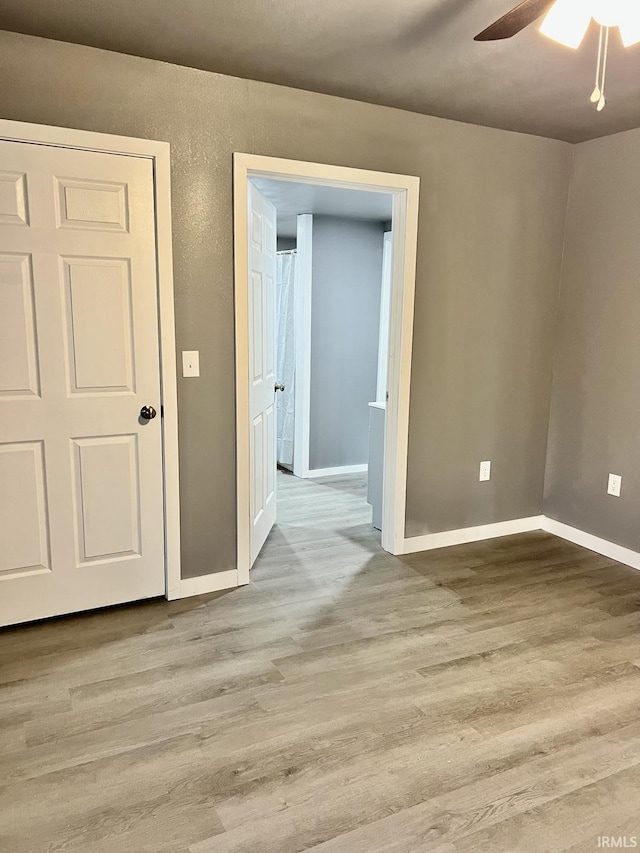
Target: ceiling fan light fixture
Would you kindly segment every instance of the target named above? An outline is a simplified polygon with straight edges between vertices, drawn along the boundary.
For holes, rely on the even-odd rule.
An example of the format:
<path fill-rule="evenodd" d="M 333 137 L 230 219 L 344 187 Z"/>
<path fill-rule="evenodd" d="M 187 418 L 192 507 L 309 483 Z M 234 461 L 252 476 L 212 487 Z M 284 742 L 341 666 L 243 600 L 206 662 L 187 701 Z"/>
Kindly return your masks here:
<path fill-rule="evenodd" d="M 521 0 L 516 6 L 475 37 L 475 41 L 495 41 L 513 37 L 544 15 L 540 30 L 544 36 L 569 48 L 578 49 L 583 42 L 592 22 L 598 25 L 599 35 L 595 86 L 590 99 L 600 113 L 606 106 L 605 88 L 607 77 L 611 30 L 618 28 L 625 48 L 640 43 L 640 0 L 554 0 Z"/>
<path fill-rule="evenodd" d="M 582 0 L 556 0 L 544 19 L 539 31 L 547 37 L 570 48 L 576 49 L 580 47 L 589 27 L 593 13 L 591 3 L 586 3 Z"/>

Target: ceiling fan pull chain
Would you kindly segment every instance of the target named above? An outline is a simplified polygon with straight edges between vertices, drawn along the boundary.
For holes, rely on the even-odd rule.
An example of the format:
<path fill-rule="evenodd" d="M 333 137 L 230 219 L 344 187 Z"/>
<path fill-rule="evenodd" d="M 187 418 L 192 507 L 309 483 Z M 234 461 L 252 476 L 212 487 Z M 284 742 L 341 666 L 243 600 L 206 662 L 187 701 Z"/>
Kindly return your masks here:
<path fill-rule="evenodd" d="M 600 100 L 601 96 L 600 81 L 600 77 L 602 65 L 603 45 L 604 28 L 602 25 L 600 28 L 597 66 L 595 87 L 591 96 L 591 102 L 596 105 Z"/>
<path fill-rule="evenodd" d="M 597 109 L 600 113 L 606 106 L 605 90 L 607 67 L 608 62 L 609 40 L 610 28 L 607 27 L 605 36 L 604 53 L 602 65 L 602 75 L 601 96 L 597 105 Z"/>

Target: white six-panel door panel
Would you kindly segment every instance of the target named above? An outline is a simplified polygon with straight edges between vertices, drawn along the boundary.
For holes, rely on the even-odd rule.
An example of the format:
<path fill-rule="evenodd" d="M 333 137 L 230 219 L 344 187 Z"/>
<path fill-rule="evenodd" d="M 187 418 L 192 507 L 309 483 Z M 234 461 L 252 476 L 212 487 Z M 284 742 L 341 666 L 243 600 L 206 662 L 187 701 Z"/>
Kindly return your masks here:
<path fill-rule="evenodd" d="M 253 184 L 249 183 L 248 227 L 249 269 L 250 411 L 251 422 L 250 445 L 250 476 L 251 564 L 253 564 L 276 520 L 276 501 L 275 356 L 276 337 L 275 324 L 276 229 L 276 211 L 274 205 L 263 196 Z"/>
<path fill-rule="evenodd" d="M 161 417 L 144 422 L 138 415 L 146 404 L 160 412 L 160 381 L 152 163 L 147 159 L 13 142 L 0 142 L 0 624 L 14 623 L 164 594 L 165 589 Z"/>

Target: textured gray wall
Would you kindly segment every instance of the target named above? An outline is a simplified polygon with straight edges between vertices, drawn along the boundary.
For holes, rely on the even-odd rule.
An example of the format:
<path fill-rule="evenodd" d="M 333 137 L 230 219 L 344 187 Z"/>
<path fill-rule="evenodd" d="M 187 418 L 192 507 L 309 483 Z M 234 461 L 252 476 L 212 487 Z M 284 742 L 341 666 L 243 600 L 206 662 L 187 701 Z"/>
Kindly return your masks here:
<path fill-rule="evenodd" d="M 352 220 L 336 217 L 313 216 L 310 442 L 310 469 L 318 469 L 361 464 L 368 462 L 369 403 L 376 397 L 384 225 L 380 223 Z"/>
<path fill-rule="evenodd" d="M 541 510 L 551 376 L 551 351 L 572 148 L 565 143 L 472 126 L 382 107 L 217 75 L 95 49 L 0 32 L 0 113 L 4 118 L 164 140 L 171 142 L 177 346 L 201 351 L 201 380 L 179 380 L 182 534 L 185 577 L 235 566 L 235 442 L 232 237 L 232 152 L 238 151 L 415 175 L 422 178 L 408 468 L 407 532 L 412 535 L 532 515 Z M 494 459 L 494 478 L 490 484 L 477 484 L 477 468 L 481 459 Z"/>
<path fill-rule="evenodd" d="M 577 146 L 567 225 L 565 257 L 559 316 L 545 502 L 546 515 L 638 552 L 640 546 L 640 131 L 633 131 Z M 606 494 L 609 472 L 623 475 L 623 495 L 619 500 Z"/>
<path fill-rule="evenodd" d="M 287 251 L 295 249 L 297 244 L 297 241 L 295 237 L 285 237 L 277 236 L 277 251 Z"/>

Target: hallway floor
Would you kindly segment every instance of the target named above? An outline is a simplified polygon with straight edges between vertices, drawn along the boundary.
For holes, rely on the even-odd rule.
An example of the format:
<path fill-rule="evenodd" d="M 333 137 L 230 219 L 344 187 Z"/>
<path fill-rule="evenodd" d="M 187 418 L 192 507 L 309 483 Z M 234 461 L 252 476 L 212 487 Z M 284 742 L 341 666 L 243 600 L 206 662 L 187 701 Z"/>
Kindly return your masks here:
<path fill-rule="evenodd" d="M 516 853 L 520 851 L 597 851 L 599 836 L 640 836 L 640 574 L 542 532 L 396 559 L 382 551 L 371 527 L 363 477 L 300 482 L 282 475 L 280 520 L 254 570 L 250 587 L 172 603 L 157 601 L 0 632 L 0 850 L 23 853 L 289 853 L 310 849 L 323 853 Z"/>
<path fill-rule="evenodd" d="M 284 564 L 292 557 L 296 559 L 310 547 L 318 559 L 314 564 L 315 572 L 322 571 L 322 555 L 317 553 L 323 541 L 329 549 L 330 561 L 337 542 L 345 546 L 352 541 L 359 554 L 366 550 L 380 551 L 380 532 L 372 528 L 372 507 L 367 502 L 367 473 L 325 477 L 320 479 L 301 479 L 279 470 L 277 476 L 277 521 L 252 572 L 252 578 L 257 580 L 263 569 L 268 572 L 274 560 Z"/>

